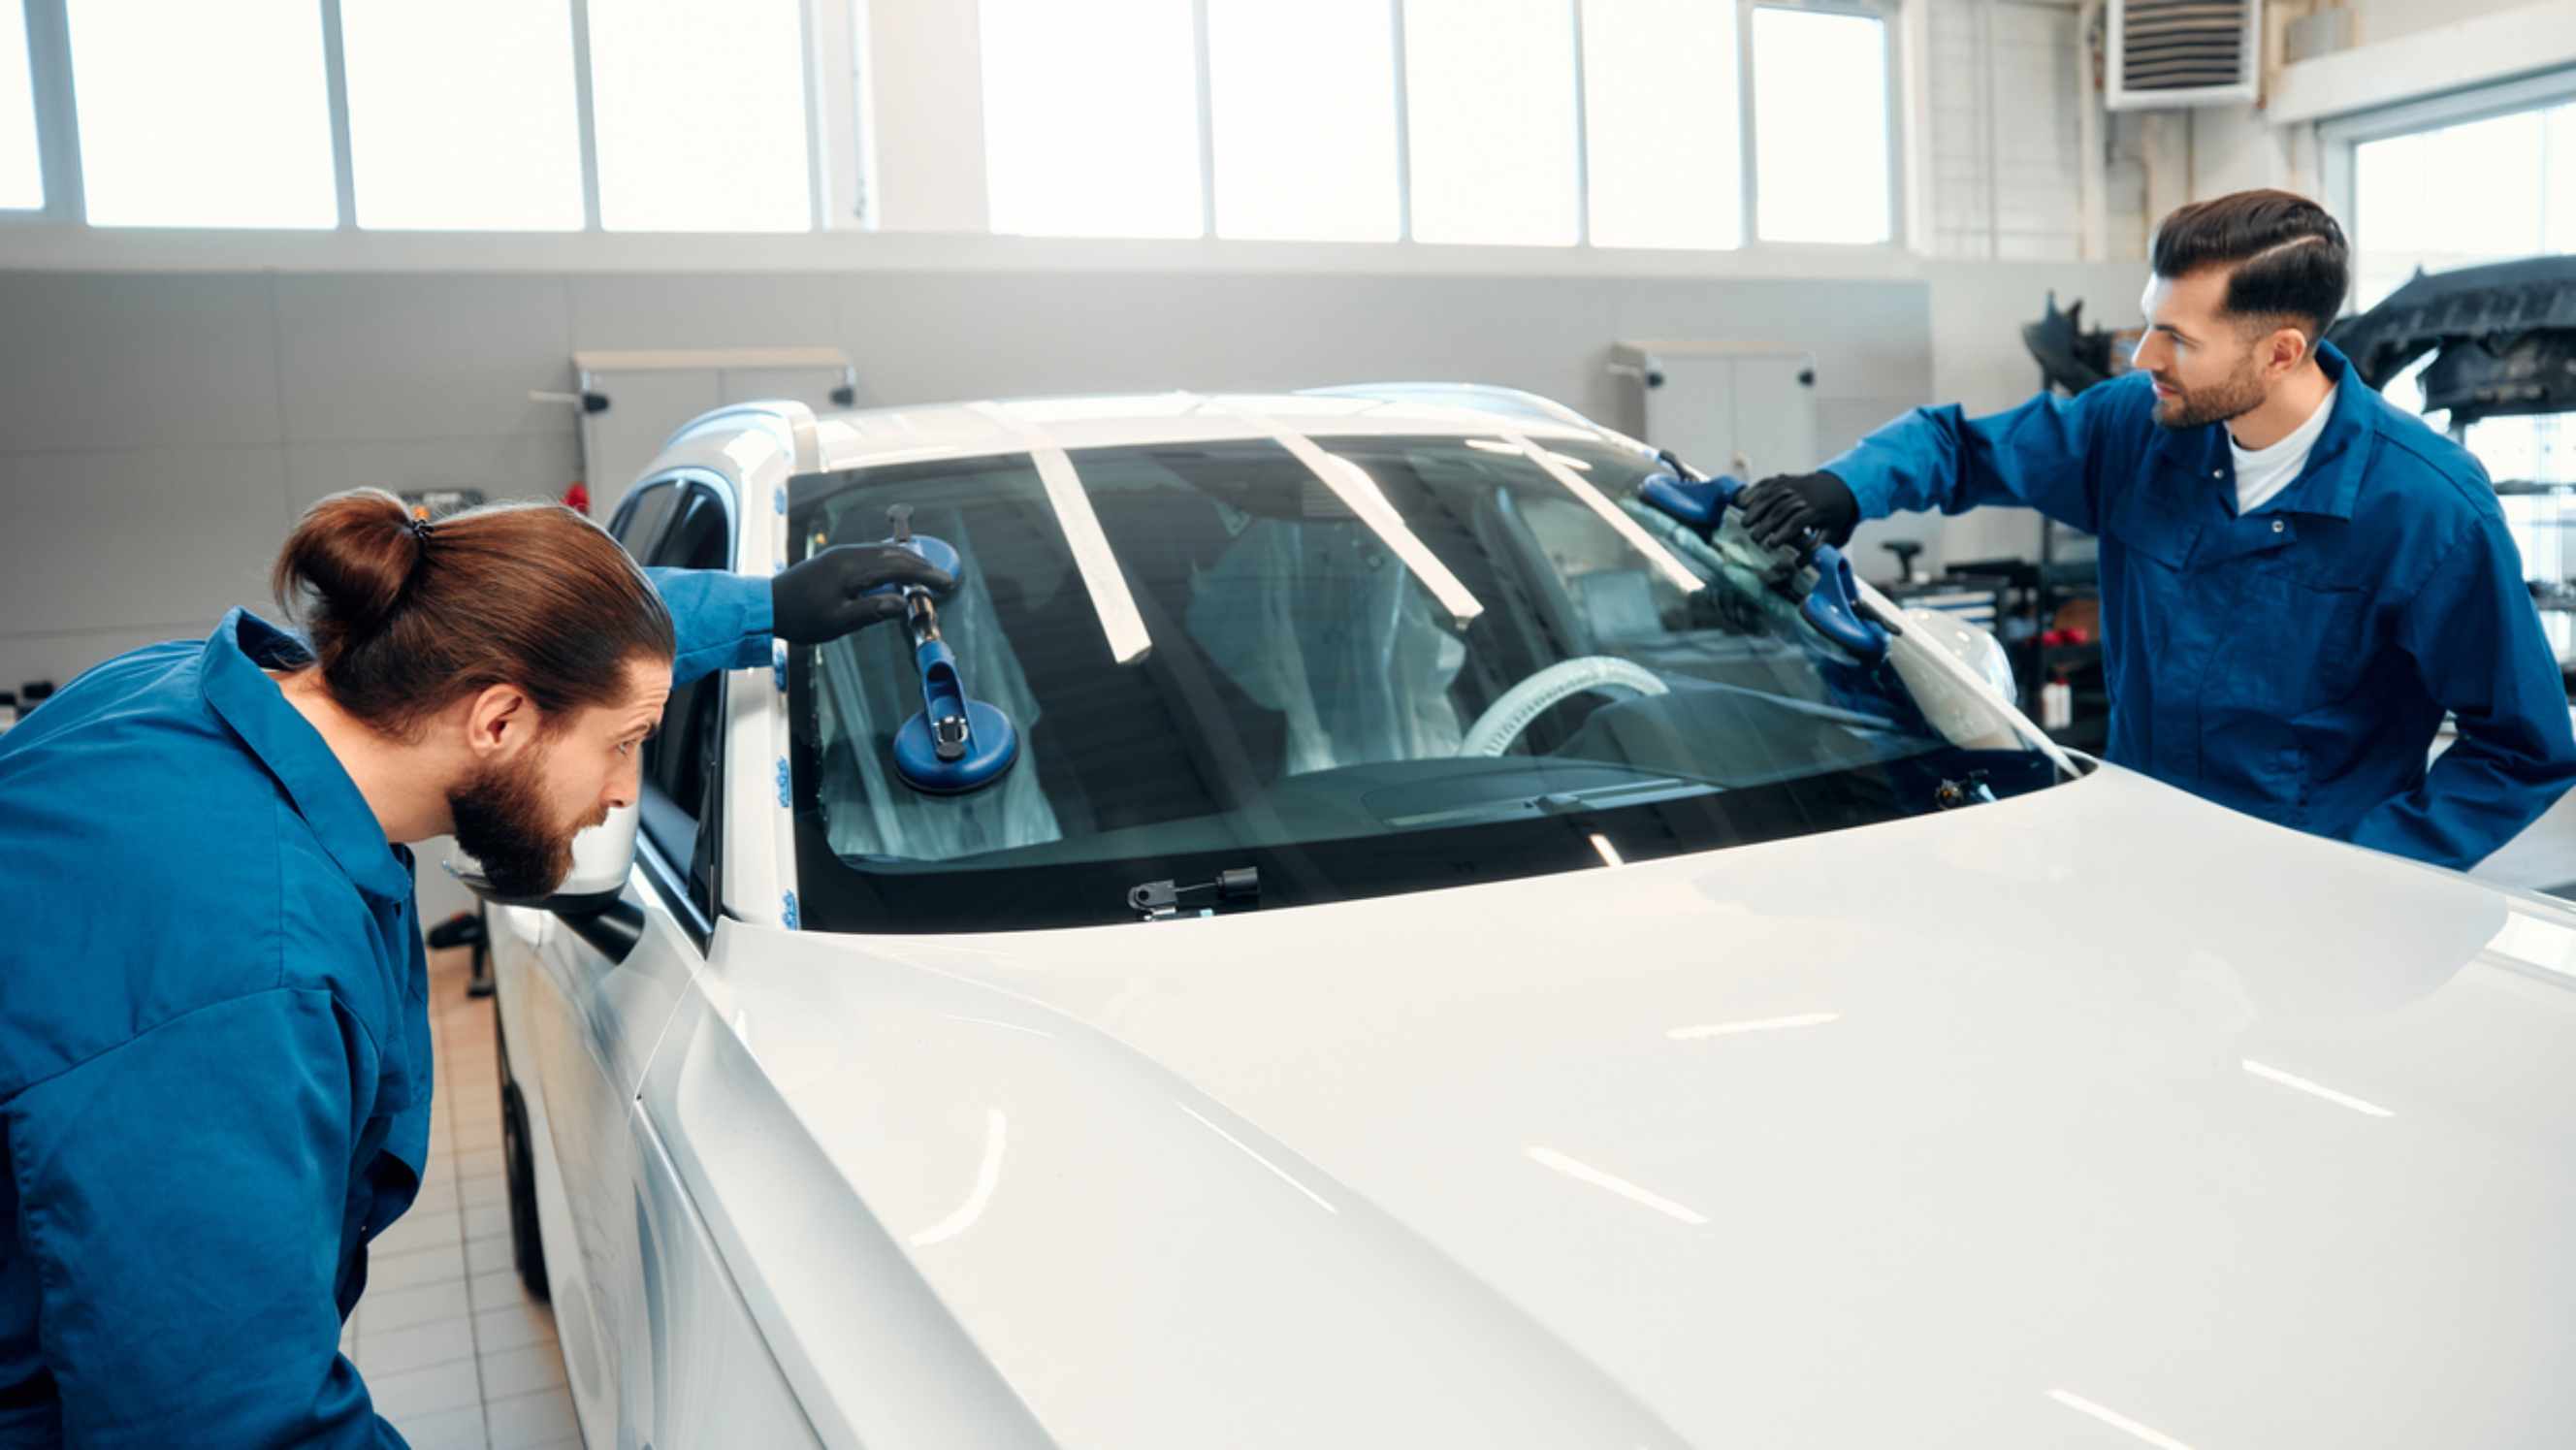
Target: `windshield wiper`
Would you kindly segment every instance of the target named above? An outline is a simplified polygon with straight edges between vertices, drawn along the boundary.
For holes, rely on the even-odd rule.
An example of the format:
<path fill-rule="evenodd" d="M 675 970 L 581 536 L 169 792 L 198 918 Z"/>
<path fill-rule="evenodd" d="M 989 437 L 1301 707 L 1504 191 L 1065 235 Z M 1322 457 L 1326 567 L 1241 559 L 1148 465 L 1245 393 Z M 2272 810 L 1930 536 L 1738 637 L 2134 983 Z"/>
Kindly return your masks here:
<path fill-rule="evenodd" d="M 1385 825 L 1398 829 L 1415 829 L 1428 826 L 1472 823 L 1497 819 L 1552 815 L 1587 809 L 1614 808 L 1657 803 L 1723 792 L 1725 787 L 1713 781 L 1676 776 L 1668 776 L 1581 789 L 1548 792 L 1411 815 L 1383 818 Z"/>
<path fill-rule="evenodd" d="M 1258 868 L 1246 867 L 1222 871 L 1211 881 L 1181 885 L 1169 879 L 1138 884 L 1127 892 L 1128 905 L 1147 922 L 1175 917 L 1185 905 L 1194 906 L 1198 914 L 1204 916 L 1231 910 L 1257 909 L 1260 885 Z"/>

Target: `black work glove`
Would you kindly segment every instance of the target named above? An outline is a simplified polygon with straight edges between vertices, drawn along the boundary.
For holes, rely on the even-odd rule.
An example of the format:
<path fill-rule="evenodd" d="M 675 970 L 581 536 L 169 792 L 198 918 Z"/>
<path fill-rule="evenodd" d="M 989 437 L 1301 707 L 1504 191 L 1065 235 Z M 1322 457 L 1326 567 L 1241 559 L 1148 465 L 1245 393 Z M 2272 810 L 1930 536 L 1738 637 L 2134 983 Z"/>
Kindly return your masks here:
<path fill-rule="evenodd" d="M 776 574 L 772 581 L 773 635 L 793 645 L 814 645 L 837 639 L 867 625 L 902 615 L 906 606 L 900 592 L 870 593 L 885 584 L 920 585 L 940 595 L 955 587 L 952 577 L 909 550 L 885 542 L 832 546 Z"/>
<path fill-rule="evenodd" d="M 1819 541 L 1840 547 L 1848 542 L 1861 517 L 1856 497 L 1842 480 L 1828 472 L 1794 475 L 1777 475 L 1760 480 L 1743 494 L 1744 526 L 1756 542 L 1766 548 L 1796 547 L 1803 551 Z"/>

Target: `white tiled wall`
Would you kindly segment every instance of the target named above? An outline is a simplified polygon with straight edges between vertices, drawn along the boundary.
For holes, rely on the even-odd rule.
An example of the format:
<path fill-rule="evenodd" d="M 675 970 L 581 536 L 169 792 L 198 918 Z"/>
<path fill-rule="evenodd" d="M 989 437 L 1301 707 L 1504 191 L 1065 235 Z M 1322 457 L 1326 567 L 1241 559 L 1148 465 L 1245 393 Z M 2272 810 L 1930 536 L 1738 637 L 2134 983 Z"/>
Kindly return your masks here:
<path fill-rule="evenodd" d="M 2078 14 L 2060 0 L 1928 0 L 1930 251 L 1938 257 L 2070 262 L 2081 256 L 2079 109 L 2085 98 L 2078 80 Z M 2111 257 L 2140 256 L 2144 178 L 2136 165 L 2113 162 L 2106 174 Z M 2118 155 L 2119 122 L 2105 121 L 2106 155 Z"/>

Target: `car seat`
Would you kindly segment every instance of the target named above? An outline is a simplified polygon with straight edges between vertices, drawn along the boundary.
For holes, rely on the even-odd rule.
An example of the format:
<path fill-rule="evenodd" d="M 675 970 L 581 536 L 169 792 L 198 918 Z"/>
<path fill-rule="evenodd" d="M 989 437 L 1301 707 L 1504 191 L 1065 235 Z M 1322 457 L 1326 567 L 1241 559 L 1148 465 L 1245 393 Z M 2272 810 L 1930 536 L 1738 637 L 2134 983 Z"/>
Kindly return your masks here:
<path fill-rule="evenodd" d="M 1249 518 L 1212 564 L 1193 576 L 1184 625 L 1205 656 L 1254 702 L 1285 717 L 1285 773 L 1293 775 L 1369 763 L 1454 755 L 1465 729 L 1449 690 L 1465 660 L 1465 645 L 1447 626 L 1433 597 L 1365 525 L 1347 516 L 1322 519 Z"/>

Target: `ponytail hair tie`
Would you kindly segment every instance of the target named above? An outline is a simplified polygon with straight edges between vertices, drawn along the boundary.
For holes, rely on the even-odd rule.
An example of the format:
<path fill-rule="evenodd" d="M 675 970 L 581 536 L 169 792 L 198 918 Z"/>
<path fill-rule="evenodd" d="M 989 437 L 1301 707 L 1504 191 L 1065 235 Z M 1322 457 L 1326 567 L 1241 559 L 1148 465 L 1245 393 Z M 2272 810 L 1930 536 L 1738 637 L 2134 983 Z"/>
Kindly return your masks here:
<path fill-rule="evenodd" d="M 425 515 L 415 515 L 409 522 L 409 527 L 416 541 L 425 547 L 431 540 L 433 535 L 433 526 Z"/>

